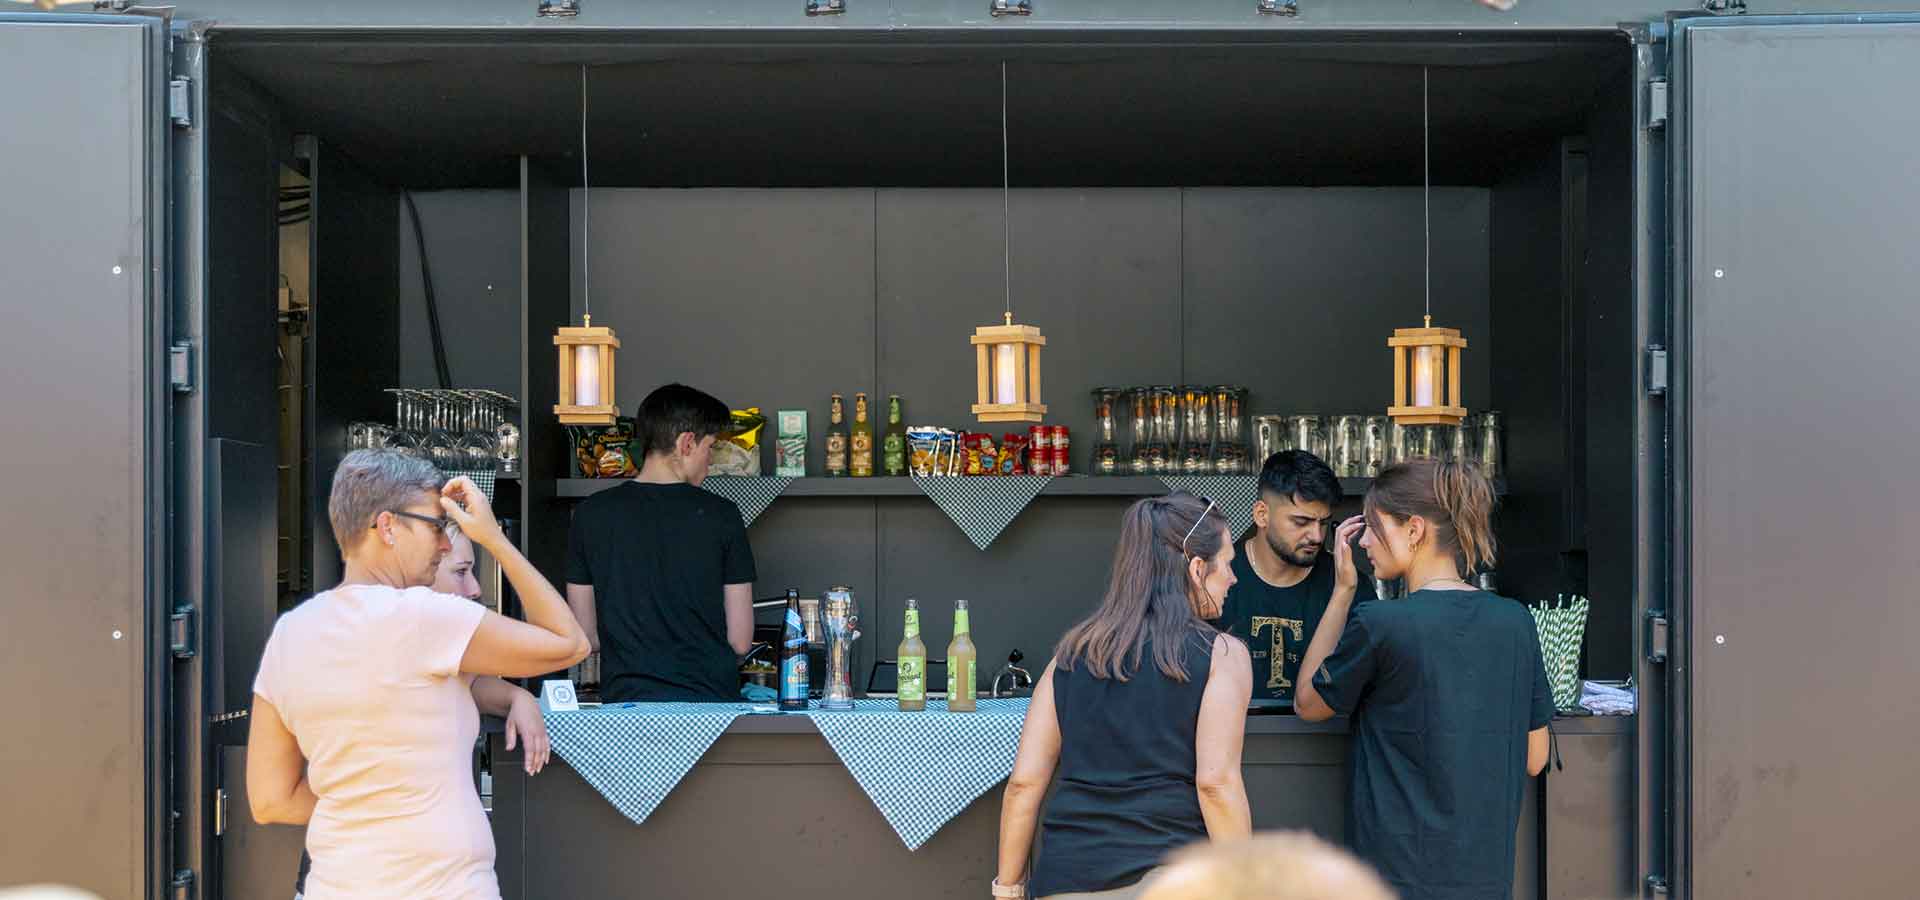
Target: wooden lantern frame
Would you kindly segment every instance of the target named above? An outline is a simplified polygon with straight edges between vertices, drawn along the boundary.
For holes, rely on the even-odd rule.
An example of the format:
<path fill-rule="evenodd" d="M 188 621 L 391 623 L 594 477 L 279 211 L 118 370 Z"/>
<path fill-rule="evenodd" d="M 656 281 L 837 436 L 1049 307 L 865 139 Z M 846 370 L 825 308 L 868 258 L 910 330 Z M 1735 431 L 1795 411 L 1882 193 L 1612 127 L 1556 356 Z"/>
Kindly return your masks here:
<path fill-rule="evenodd" d="M 1387 414 L 1401 425 L 1459 425 L 1468 414 L 1461 397 L 1462 353 L 1469 345 L 1457 329 L 1432 327 L 1428 316 L 1427 327 L 1396 329 L 1388 342 L 1394 357 L 1394 401 Z M 1411 399 L 1407 356 L 1421 347 L 1430 347 L 1445 352 L 1444 374 L 1437 364 L 1429 376 L 1436 381 L 1444 380 L 1444 403 L 1439 405 L 1414 405 Z M 1438 402 L 1443 397 L 1442 384 L 1436 383 L 1431 395 Z"/>
<path fill-rule="evenodd" d="M 559 403 L 553 408 L 561 425 L 615 425 L 620 414 L 615 395 L 616 356 L 621 343 L 611 328 L 592 326 L 590 316 L 583 316 L 583 325 L 579 327 L 560 327 L 552 341 L 559 349 Z M 575 366 L 576 348 L 580 346 L 598 346 L 600 384 L 603 403 L 596 405 L 576 405 L 575 400 Z"/>
<path fill-rule="evenodd" d="M 1004 325 L 978 327 L 970 339 L 976 350 L 977 385 L 977 403 L 972 406 L 972 413 L 982 422 L 1043 422 L 1048 408 L 1042 400 L 1041 351 L 1047 342 L 1040 329 L 1034 326 L 1014 324 L 1009 312 Z M 998 345 L 1016 344 L 1014 356 L 1014 403 L 996 403 L 993 392 L 997 385 Z"/>

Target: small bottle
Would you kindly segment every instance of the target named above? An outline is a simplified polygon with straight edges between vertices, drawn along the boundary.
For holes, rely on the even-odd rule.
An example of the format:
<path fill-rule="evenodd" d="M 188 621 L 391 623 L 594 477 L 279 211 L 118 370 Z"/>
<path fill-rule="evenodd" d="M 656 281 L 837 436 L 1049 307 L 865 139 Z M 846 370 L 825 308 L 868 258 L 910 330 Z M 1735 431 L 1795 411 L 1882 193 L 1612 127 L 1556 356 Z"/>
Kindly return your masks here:
<path fill-rule="evenodd" d="M 903 402 L 898 394 L 890 394 L 889 399 L 888 423 L 884 433 L 883 446 L 884 470 L 886 475 L 892 477 L 906 476 L 908 472 L 907 440 L 903 414 Z"/>
<path fill-rule="evenodd" d="M 808 708 L 809 684 L 809 667 L 806 632 L 803 623 L 798 592 L 794 589 L 788 589 L 780 666 L 779 709 L 802 712 Z"/>
<path fill-rule="evenodd" d="M 921 638 L 919 612 L 916 599 L 908 598 L 906 602 L 904 637 L 897 651 L 898 691 L 898 707 L 900 711 L 923 711 L 926 704 L 926 646 Z"/>
<path fill-rule="evenodd" d="M 844 402 L 841 394 L 833 394 L 831 401 L 830 422 L 826 438 L 826 450 L 825 469 L 827 477 L 844 477 L 848 475 L 848 433 L 844 416 Z"/>
<path fill-rule="evenodd" d="M 970 636 L 970 620 L 967 600 L 961 599 L 956 601 L 952 639 L 946 653 L 948 678 L 947 705 L 948 712 L 972 712 L 976 710 L 977 690 L 976 651 Z"/>
<path fill-rule="evenodd" d="M 855 416 L 851 438 L 851 459 L 850 468 L 852 477 L 871 477 L 874 473 L 874 440 L 872 424 L 870 420 L 867 395 L 863 392 L 857 392 L 855 399 Z"/>

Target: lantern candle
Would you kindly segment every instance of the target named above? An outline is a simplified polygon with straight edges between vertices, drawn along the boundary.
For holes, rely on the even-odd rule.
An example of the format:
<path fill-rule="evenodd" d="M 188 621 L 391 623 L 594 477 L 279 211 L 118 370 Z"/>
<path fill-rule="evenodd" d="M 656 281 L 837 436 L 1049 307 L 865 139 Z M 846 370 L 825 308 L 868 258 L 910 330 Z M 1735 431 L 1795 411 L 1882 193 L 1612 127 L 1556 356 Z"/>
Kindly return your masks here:
<path fill-rule="evenodd" d="M 1436 389 L 1435 370 L 1436 348 L 1429 346 L 1421 346 L 1414 349 L 1412 378 L 1413 406 L 1430 407 L 1436 405 L 1435 398 Z"/>
<path fill-rule="evenodd" d="M 1010 342 L 996 345 L 995 373 L 996 377 L 995 404 L 1013 404 L 1019 402 L 1017 395 L 1018 374 L 1016 360 L 1018 347 Z"/>
<path fill-rule="evenodd" d="M 594 345 L 576 345 L 575 350 L 574 379 L 574 404 L 582 406 L 595 406 L 600 404 L 600 376 L 599 347 Z"/>

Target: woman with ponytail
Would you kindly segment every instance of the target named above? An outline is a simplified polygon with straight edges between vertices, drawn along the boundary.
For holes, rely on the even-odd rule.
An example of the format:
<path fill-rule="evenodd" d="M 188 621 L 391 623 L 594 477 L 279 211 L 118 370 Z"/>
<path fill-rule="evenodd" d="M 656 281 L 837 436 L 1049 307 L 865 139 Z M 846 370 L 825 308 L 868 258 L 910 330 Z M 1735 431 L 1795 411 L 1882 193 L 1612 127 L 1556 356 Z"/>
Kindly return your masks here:
<path fill-rule="evenodd" d="M 1028 861 L 1037 827 L 1044 834 L 1042 855 L 1032 875 L 1031 896 L 1132 898 L 1167 853 L 1196 841 L 1249 836 L 1252 822 L 1239 766 L 1252 676 L 1247 647 L 1206 623 L 1217 616 L 1234 578 L 1231 567 L 1234 550 L 1228 524 L 1213 502 L 1184 492 L 1137 502 L 1126 513 L 1108 589 L 1098 609 L 1068 632 L 1036 684 L 1012 772 L 1004 793 L 994 897 L 1026 898 Z M 1040 824 L 1041 803 L 1057 773 L 1058 787 Z"/>
<path fill-rule="evenodd" d="M 1352 719 L 1349 841 L 1355 851 L 1378 869 L 1404 900 L 1479 900 L 1510 897 L 1515 863 L 1515 835 L 1525 781 L 1545 769 L 1553 705 L 1532 616 L 1521 604 L 1475 589 L 1465 578 L 1494 562 L 1491 485 L 1471 464 L 1422 460 L 1387 468 L 1366 495 L 1364 515 L 1341 526 L 1342 544 L 1357 534 L 1379 578 L 1403 578 L 1411 591 L 1404 601 L 1370 603 L 1353 610 L 1330 608 L 1303 661 L 1295 710 L 1308 721 L 1348 714 Z"/>

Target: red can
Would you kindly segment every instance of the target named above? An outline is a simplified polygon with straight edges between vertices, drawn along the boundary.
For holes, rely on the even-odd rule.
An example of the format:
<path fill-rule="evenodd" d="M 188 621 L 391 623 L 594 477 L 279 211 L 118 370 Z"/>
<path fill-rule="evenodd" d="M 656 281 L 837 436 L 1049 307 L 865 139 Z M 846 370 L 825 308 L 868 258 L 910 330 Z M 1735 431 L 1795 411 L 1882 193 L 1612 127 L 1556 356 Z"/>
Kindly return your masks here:
<path fill-rule="evenodd" d="M 1052 476 L 1065 476 L 1071 471 L 1070 460 L 1070 450 L 1071 444 L 1068 426 L 1052 426 L 1051 431 L 1050 449 L 1052 454 Z"/>
<path fill-rule="evenodd" d="M 1034 425 L 1029 427 L 1029 447 L 1030 453 L 1028 469 L 1032 475 L 1048 475 L 1053 474 L 1052 436 L 1050 427 L 1045 425 Z"/>

